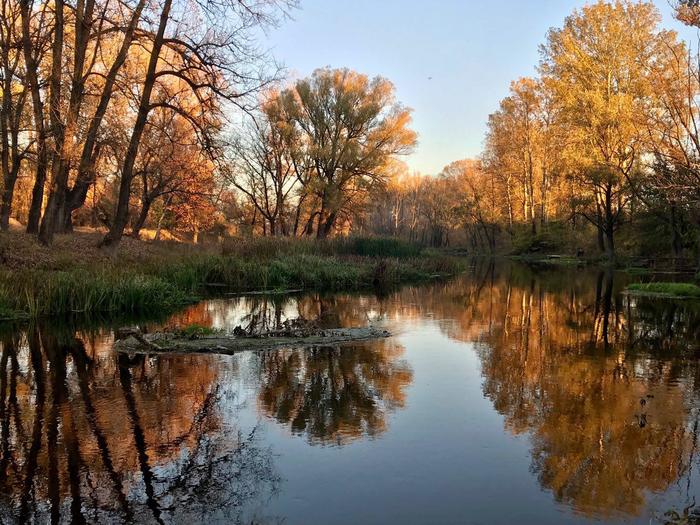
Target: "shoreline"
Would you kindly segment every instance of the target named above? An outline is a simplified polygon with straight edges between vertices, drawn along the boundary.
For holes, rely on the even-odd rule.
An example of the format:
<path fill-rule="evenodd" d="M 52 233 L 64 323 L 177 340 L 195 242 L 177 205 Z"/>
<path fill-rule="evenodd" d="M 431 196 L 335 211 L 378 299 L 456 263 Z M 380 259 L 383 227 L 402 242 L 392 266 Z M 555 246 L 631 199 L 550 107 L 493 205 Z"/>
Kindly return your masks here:
<path fill-rule="evenodd" d="M 245 240 L 228 252 L 220 246 L 175 245 L 171 243 L 158 244 L 132 240 L 124 252 L 110 258 L 85 243 L 85 236 L 77 235 L 77 247 L 68 242 L 60 251 L 42 251 L 34 245 L 26 248 L 44 254 L 48 261 L 29 268 L 3 267 L 0 271 L 0 321 L 15 321 L 97 314 L 111 316 L 177 309 L 210 296 L 245 295 L 249 293 L 279 294 L 286 291 L 351 291 L 388 288 L 398 285 L 448 278 L 465 270 L 466 266 L 460 258 L 409 248 L 394 240 L 358 241 L 320 241 L 279 239 Z"/>

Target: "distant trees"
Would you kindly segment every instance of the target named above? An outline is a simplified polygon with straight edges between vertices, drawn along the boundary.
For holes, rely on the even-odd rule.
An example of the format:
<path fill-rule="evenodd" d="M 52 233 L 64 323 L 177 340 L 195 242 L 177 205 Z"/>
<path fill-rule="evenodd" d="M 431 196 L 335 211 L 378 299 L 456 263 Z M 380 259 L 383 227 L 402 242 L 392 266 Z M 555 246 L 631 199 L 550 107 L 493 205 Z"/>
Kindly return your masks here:
<path fill-rule="evenodd" d="M 396 171 L 387 185 L 376 195 L 367 222 L 369 231 L 376 233 L 401 237 L 411 241 L 437 247 L 452 246 L 466 243 L 470 247 L 478 251 L 492 252 L 496 250 L 498 238 L 504 218 L 493 173 L 485 170 L 480 161 L 460 160 L 449 164 L 436 176 L 422 176 L 418 174 L 409 174 L 405 168 Z"/>
<path fill-rule="evenodd" d="M 483 159 L 487 170 L 492 172 L 503 195 L 502 203 L 506 211 L 508 231 L 512 234 L 515 222 L 529 223 L 533 235 L 537 232 L 537 225 L 546 223 L 555 201 L 551 196 L 559 182 L 560 161 L 563 147 L 561 139 L 563 128 L 557 127 L 556 114 L 551 95 L 541 81 L 530 78 L 523 78 L 511 84 L 510 95 L 503 100 L 498 111 L 490 115 Z"/>
<path fill-rule="evenodd" d="M 515 249 L 556 249 L 568 238 L 580 240 L 588 237 L 611 262 L 617 255 L 618 232 L 628 224 L 626 250 L 630 250 L 630 233 L 644 224 L 652 224 L 656 245 L 668 244 L 676 257 L 692 246 L 700 248 L 700 138 L 700 62 L 673 33 L 659 27 L 660 15 L 652 3 L 623 0 L 599 1 L 573 12 L 560 28 L 551 29 L 542 50 L 538 78 L 521 78 L 511 84 L 509 93 L 489 118 L 484 150 L 480 161 L 459 161 L 451 164 L 435 177 L 399 176 L 377 200 L 370 222 L 382 233 L 396 234 L 437 246 L 452 245 L 457 237 L 477 251 L 496 250 L 504 230 Z M 677 18 L 700 27 L 700 8 L 697 2 L 685 1 L 677 3 Z M 688 225 L 695 225 L 695 234 L 688 234 Z"/>

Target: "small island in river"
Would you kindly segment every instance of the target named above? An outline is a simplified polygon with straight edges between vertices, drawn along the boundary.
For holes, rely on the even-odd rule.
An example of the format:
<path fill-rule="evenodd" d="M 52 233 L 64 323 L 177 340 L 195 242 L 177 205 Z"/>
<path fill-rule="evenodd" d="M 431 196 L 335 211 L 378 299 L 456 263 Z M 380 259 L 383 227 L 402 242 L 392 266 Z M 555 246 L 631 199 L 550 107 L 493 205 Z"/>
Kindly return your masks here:
<path fill-rule="evenodd" d="M 176 332 L 160 332 L 143 334 L 136 330 L 127 331 L 115 342 L 114 349 L 120 352 L 145 354 L 162 353 L 204 353 L 233 354 L 248 350 L 256 351 L 317 346 L 324 346 L 391 337 L 390 331 L 369 326 L 365 327 L 322 329 L 301 329 L 274 331 L 254 335 L 246 334 L 212 334 L 193 336 Z"/>

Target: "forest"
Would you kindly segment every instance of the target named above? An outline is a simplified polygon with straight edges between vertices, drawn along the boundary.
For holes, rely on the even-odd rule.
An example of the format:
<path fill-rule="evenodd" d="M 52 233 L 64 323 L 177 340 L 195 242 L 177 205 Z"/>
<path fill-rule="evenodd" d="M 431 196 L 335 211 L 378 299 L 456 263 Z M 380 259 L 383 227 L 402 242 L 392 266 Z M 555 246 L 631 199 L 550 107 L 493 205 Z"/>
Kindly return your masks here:
<path fill-rule="evenodd" d="M 351 235 L 392 236 L 425 246 L 458 248 L 481 254 L 564 253 L 613 261 L 621 255 L 697 259 L 700 248 L 700 56 L 673 31 L 662 28 L 660 13 L 651 1 L 600 0 L 576 10 L 543 38 L 536 77 L 514 79 L 508 94 L 490 116 L 481 156 L 453 161 L 437 174 L 411 172 L 405 160 L 418 144 L 410 109 L 397 100 L 392 81 L 344 68 L 319 68 L 308 77 L 291 79 L 264 48 L 264 31 L 295 15 L 297 0 L 218 0 L 211 2 L 78 0 L 74 6 L 61 0 L 2 0 L 0 31 L 0 163 L 2 167 L 1 230 L 22 230 L 49 246 L 57 235 L 85 229 L 102 232 L 100 247 L 113 250 L 124 237 L 200 241 L 203 234 L 210 238 L 263 236 L 324 238 Z M 700 6 L 693 0 L 676 2 L 674 15 L 687 25 L 700 27 Z"/>
<path fill-rule="evenodd" d="M 700 0 L 440 0 L 0 0 L 0 523 L 403 524 L 619 523 L 700 525 Z"/>

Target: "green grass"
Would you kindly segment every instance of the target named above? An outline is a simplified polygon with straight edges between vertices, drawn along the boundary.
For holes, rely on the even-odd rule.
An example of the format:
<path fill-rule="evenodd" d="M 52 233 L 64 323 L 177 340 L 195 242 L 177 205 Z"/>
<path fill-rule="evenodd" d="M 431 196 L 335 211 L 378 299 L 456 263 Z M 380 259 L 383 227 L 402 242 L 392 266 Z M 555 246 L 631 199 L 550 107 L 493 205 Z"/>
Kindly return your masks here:
<path fill-rule="evenodd" d="M 186 304 L 189 298 L 184 290 L 156 276 L 110 269 L 97 270 L 78 269 L 67 271 L 34 271 L 4 272 L 0 277 L 0 312 L 7 312 L 9 317 L 38 317 L 80 313 L 139 312 L 157 308 L 171 308 Z"/>
<path fill-rule="evenodd" d="M 222 251 L 224 255 L 241 257 L 246 258 L 269 259 L 285 255 L 357 256 L 372 257 L 414 258 L 422 254 L 423 248 L 419 245 L 393 238 L 375 237 L 341 237 L 320 241 L 310 238 L 260 237 L 238 239 L 225 240 Z"/>
<path fill-rule="evenodd" d="M 79 314 L 119 315 L 141 313 L 159 310 L 172 310 L 191 302 L 213 286 L 236 292 L 291 289 L 358 290 L 374 286 L 384 288 L 404 282 L 415 282 L 441 276 L 454 275 L 463 269 L 460 259 L 436 255 L 420 255 L 420 250 L 409 244 L 389 239 L 346 239 L 324 242 L 306 240 L 266 239 L 241 242 L 231 249 L 224 248 L 221 255 L 209 253 L 150 257 L 146 261 L 101 263 L 98 268 L 76 262 L 59 270 L 24 270 L 0 272 L 0 320 L 60 316 Z"/>
<path fill-rule="evenodd" d="M 179 330 L 178 334 L 182 337 L 193 339 L 197 339 L 206 336 L 210 336 L 219 333 L 219 331 L 213 328 L 201 325 L 194 323 L 196 324 L 191 324 Z"/>
<path fill-rule="evenodd" d="M 692 298 L 700 299 L 700 286 L 690 283 L 660 282 L 653 282 L 649 283 L 635 283 L 628 286 L 628 291 L 640 294 L 664 296 L 665 297 Z"/>

